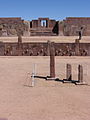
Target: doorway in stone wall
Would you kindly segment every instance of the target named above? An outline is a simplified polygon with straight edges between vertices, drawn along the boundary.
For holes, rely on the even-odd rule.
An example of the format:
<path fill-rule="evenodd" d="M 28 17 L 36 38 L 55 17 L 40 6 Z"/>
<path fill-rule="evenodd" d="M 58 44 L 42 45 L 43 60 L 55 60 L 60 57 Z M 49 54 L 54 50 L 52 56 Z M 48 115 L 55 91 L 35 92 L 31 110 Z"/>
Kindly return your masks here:
<path fill-rule="evenodd" d="M 48 25 L 48 24 L 47 20 L 41 20 L 41 27 L 47 27 Z"/>

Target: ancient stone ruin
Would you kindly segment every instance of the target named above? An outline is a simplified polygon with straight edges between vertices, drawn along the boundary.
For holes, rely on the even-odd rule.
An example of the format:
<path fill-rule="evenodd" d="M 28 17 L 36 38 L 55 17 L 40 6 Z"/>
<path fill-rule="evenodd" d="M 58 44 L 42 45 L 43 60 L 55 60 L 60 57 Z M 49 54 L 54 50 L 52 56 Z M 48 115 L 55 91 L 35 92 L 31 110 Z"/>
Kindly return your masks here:
<path fill-rule="evenodd" d="M 59 23 L 59 35 L 70 36 L 77 36 L 79 31 L 82 26 L 83 30 L 83 35 L 85 36 L 89 36 L 90 34 L 90 17 L 67 17 L 66 19 L 60 22 Z"/>
<path fill-rule="evenodd" d="M 16 35 L 21 34 L 23 36 L 77 36 L 79 33 L 81 26 L 83 29 L 83 35 L 88 36 L 90 35 L 90 17 L 86 18 L 87 17 L 68 17 L 64 20 L 60 21 L 52 20 L 54 19 L 44 18 L 39 18 L 36 20 L 32 20 L 28 21 L 22 20 L 23 19 L 16 17 L 18 18 L 0 18 L 0 36 L 18 36 Z"/>
<path fill-rule="evenodd" d="M 24 23 L 24 22 L 25 21 L 20 18 L 0 18 L 0 36 L 5 36 L 3 37 L 12 36 L 17 36 L 19 34 L 24 35 L 24 32 L 27 31 L 27 27 Z"/>
<path fill-rule="evenodd" d="M 25 56 L 50 56 L 50 52 L 49 51 L 50 45 L 48 41 L 43 43 L 44 42 L 22 42 L 21 38 L 22 40 L 22 38 L 20 35 L 18 38 L 18 42 L 0 42 L 0 56 L 6 55 L 7 56 L 18 56 L 18 55 L 22 56 L 20 55 Z M 90 56 L 90 51 L 89 53 L 90 47 L 90 43 L 55 43 L 54 42 L 53 47 L 55 51 L 55 56 Z"/>
<path fill-rule="evenodd" d="M 80 33 L 80 34 L 88 36 L 90 35 L 90 17 L 87 18 L 69 17 L 62 21 L 58 21 L 47 18 L 38 18 L 37 20 L 27 21 L 23 20 L 20 18 L 0 18 L 0 35 L 1 39 L 5 37 L 11 37 L 18 36 L 18 42 L 13 42 L 13 39 L 12 42 L 3 42 L 3 40 L 1 40 L 0 45 L 0 56 L 6 55 L 7 56 L 17 56 L 15 55 L 24 56 L 50 56 L 50 50 L 49 52 L 50 45 L 50 41 L 44 42 L 29 42 L 31 41 L 25 42 L 27 41 L 22 42 L 22 37 L 25 36 L 28 38 L 27 36 L 73 36 L 71 35 L 75 36 L 79 35 L 79 31 Z M 80 38 L 75 40 L 75 42 L 73 43 L 63 43 L 63 40 L 62 43 L 57 43 L 57 42 L 53 44 L 53 47 L 55 51 L 55 56 L 90 56 L 90 43 L 83 43 L 79 41 L 81 39 L 81 35 Z M 82 29 L 82 34 L 81 31 L 81 27 Z"/>
<path fill-rule="evenodd" d="M 32 20 L 30 23 L 30 35 L 33 36 L 54 36 L 58 35 L 58 29 L 57 31 L 58 24 L 57 26 L 58 22 L 57 21 L 49 19 L 50 18 L 40 18 L 37 20 Z"/>

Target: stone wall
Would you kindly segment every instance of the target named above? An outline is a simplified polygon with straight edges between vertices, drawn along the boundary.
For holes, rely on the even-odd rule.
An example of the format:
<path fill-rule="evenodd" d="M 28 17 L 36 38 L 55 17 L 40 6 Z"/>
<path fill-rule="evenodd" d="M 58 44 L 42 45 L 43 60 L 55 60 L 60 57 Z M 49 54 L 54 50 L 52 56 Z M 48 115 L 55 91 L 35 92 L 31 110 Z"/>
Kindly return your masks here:
<path fill-rule="evenodd" d="M 48 18 L 40 18 L 37 20 L 32 20 L 30 23 L 30 35 L 33 36 L 54 36 L 55 34 L 55 37 L 58 33 L 58 31 L 56 31 L 56 29 L 57 25 L 56 27 L 57 22 L 55 20 L 51 20 Z"/>
<path fill-rule="evenodd" d="M 86 36 L 90 36 L 90 17 L 68 17 L 64 20 L 62 21 L 58 21 L 47 18 L 39 18 L 36 20 L 29 21 L 25 21 L 20 18 L 16 17 L 18 18 L 0 18 L 0 36 L 18 36 L 16 35 L 21 34 L 23 36 L 59 36 L 57 35 L 64 36 L 78 36 L 78 34 L 80 30 L 81 27 L 83 27 L 83 32 L 82 32 L 83 34 L 81 35 Z"/>
<path fill-rule="evenodd" d="M 22 43 L 23 42 L 17 43 L 5 43 L 1 42 L 0 45 L 0 56 L 22 56 L 20 55 L 25 56 L 48 56 L 50 55 L 49 50 L 49 45 L 48 41 L 47 43 Z M 90 43 L 79 43 L 79 51 L 77 55 L 77 44 L 75 43 L 55 43 L 54 45 L 55 51 L 55 55 L 58 56 L 78 56 L 76 55 L 81 56 L 90 56 Z"/>
<path fill-rule="evenodd" d="M 25 30 L 26 31 L 27 31 L 27 27 L 24 23 L 24 22 L 25 21 L 20 18 L 0 18 L 0 36 L 17 36 L 17 34 L 19 34 L 23 35 Z"/>
<path fill-rule="evenodd" d="M 86 18 L 88 17 L 67 17 L 66 19 L 59 23 L 59 35 L 63 35 L 62 34 L 66 36 L 77 36 L 78 34 L 78 32 L 82 26 L 83 28 L 83 36 L 90 36 L 90 17 Z"/>

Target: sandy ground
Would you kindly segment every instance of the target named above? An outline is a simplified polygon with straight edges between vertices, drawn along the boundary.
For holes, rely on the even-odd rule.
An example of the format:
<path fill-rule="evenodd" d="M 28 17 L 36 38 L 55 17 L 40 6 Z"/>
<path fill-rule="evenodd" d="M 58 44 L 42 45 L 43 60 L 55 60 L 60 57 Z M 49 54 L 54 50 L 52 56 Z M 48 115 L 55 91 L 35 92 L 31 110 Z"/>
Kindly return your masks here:
<path fill-rule="evenodd" d="M 56 76 L 61 78 L 61 79 L 65 78 L 65 66 L 67 63 L 71 63 L 73 67 L 73 79 L 77 79 L 77 68 L 78 64 L 82 64 L 84 68 L 84 81 L 89 84 L 88 85 L 84 85 L 80 86 L 80 85 L 75 86 L 74 84 L 68 83 L 63 83 L 52 81 L 46 81 L 43 79 L 35 79 L 35 87 L 29 87 L 31 79 L 29 79 L 28 73 L 32 74 L 33 68 L 33 64 L 35 64 L 36 72 L 37 75 L 41 75 L 45 76 L 49 75 L 49 57 L 24 57 L 20 56 L 22 57 L 0 57 L 0 118 L 6 118 L 9 120 L 89 120 L 90 118 L 90 66 L 90 57 L 56 57 Z"/>
<path fill-rule="evenodd" d="M 47 42 L 48 40 L 58 43 L 63 43 L 61 42 L 66 43 L 74 43 L 76 38 L 77 40 L 78 38 L 78 36 L 40 36 L 42 37 L 38 36 L 31 36 L 29 37 L 22 37 L 22 42 Z M 17 42 L 18 41 L 18 37 L 0 37 L 0 43 L 1 41 L 6 42 Z M 81 41 L 79 42 L 84 43 L 90 43 L 90 36 L 83 36 Z"/>

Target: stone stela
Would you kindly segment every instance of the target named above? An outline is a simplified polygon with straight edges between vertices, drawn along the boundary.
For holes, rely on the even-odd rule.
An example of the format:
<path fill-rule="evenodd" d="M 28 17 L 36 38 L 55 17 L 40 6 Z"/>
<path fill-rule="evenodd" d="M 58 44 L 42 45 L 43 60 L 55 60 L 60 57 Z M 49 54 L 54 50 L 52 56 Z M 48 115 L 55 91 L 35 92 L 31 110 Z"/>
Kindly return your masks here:
<path fill-rule="evenodd" d="M 18 35 L 18 55 L 21 56 L 22 54 L 22 39 L 21 35 Z"/>
<path fill-rule="evenodd" d="M 78 57 L 80 54 L 80 44 L 79 39 L 76 39 L 75 42 L 75 52 Z"/>
<path fill-rule="evenodd" d="M 83 83 L 83 67 L 84 66 L 80 65 L 78 67 L 78 81 L 81 83 Z"/>
<path fill-rule="evenodd" d="M 67 64 L 66 67 L 66 80 L 69 81 L 75 81 L 77 80 L 72 80 L 72 68 L 71 64 Z M 78 78 L 77 82 L 79 83 L 83 83 L 83 66 L 79 64 L 77 70 L 78 68 L 78 73 L 77 76 L 78 74 Z"/>
<path fill-rule="evenodd" d="M 55 78 L 55 55 L 54 42 L 51 42 L 50 45 L 50 76 L 51 78 Z"/>
<path fill-rule="evenodd" d="M 70 64 L 67 64 L 66 67 L 66 79 L 68 80 L 72 80 L 72 69 Z"/>

